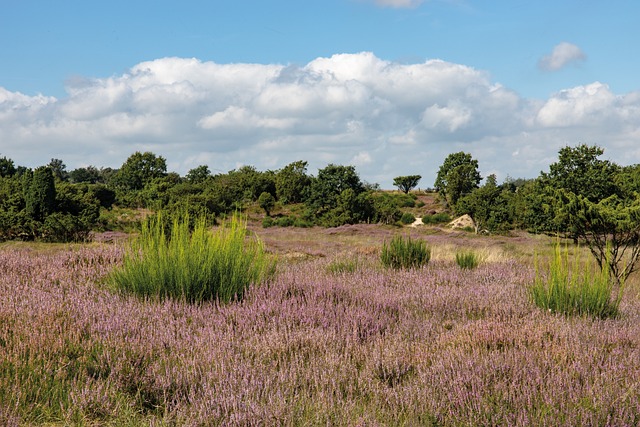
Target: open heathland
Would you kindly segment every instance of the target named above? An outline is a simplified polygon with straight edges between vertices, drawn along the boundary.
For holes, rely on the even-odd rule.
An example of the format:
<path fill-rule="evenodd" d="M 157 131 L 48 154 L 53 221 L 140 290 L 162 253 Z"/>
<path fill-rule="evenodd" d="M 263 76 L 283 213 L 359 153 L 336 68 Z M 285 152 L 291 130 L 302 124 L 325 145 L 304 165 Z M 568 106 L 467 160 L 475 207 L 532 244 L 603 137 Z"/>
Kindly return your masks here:
<path fill-rule="evenodd" d="M 617 317 L 568 316 L 541 309 L 532 301 L 530 289 L 536 278 L 534 255 L 552 253 L 553 238 L 520 234 L 509 237 L 482 236 L 434 227 L 403 228 L 364 224 L 331 228 L 263 228 L 255 220 L 248 228 L 264 242 L 267 252 L 279 259 L 276 273 L 269 281 L 248 287 L 241 301 L 222 304 L 210 300 L 194 304 L 182 299 L 144 298 L 112 291 L 107 278 L 123 261 L 126 240 L 81 245 L 3 244 L 0 254 L 0 425 L 68 425 L 155 426 L 264 425 L 458 426 L 519 425 L 627 426 L 640 425 L 640 285 L 633 275 L 624 286 Z M 399 234 L 424 241 L 432 251 L 430 261 L 418 269 L 385 269 L 379 259 L 383 245 Z M 474 269 L 462 269 L 456 261 L 456 252 L 473 251 L 481 261 Z"/>

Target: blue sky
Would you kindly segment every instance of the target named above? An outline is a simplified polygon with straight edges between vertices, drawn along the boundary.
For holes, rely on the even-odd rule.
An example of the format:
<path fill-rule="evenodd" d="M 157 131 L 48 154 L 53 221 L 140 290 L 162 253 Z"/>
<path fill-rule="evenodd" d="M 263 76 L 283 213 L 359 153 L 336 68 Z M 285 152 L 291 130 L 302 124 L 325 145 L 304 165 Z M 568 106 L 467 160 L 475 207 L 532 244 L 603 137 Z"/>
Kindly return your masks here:
<path fill-rule="evenodd" d="M 561 146 L 588 143 L 605 147 L 605 156 L 621 164 L 640 163 L 640 66 L 636 48 L 640 38 L 640 2 L 625 0 L 607 2 L 587 0 L 533 1 L 411 0 L 241 1 L 20 1 L 0 0 L 0 154 L 32 168 L 58 157 L 71 169 L 87 165 L 119 167 L 133 151 L 149 150 L 167 158 L 170 169 L 183 174 L 200 163 L 223 172 L 247 163 L 261 170 L 281 168 L 293 160 L 308 160 L 312 174 L 328 163 L 354 164 L 363 178 L 389 188 L 394 175 L 423 174 L 422 187 L 430 186 L 444 157 L 454 151 L 467 151 L 480 161 L 481 174 L 531 178 L 547 168 Z"/>

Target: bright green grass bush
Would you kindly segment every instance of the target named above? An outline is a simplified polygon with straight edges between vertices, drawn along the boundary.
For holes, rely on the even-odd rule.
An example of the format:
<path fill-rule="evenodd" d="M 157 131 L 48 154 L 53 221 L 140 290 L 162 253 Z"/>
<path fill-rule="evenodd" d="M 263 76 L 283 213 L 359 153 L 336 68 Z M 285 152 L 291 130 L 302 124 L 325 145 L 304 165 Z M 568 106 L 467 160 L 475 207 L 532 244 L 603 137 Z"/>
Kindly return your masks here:
<path fill-rule="evenodd" d="M 617 295 L 613 296 L 614 284 L 606 262 L 602 269 L 590 258 L 586 261 L 581 262 L 577 251 L 573 261 L 569 261 L 569 252 L 567 248 L 562 250 L 557 242 L 546 274 L 541 273 L 539 263 L 536 256 L 536 275 L 535 280 L 530 290 L 532 298 L 536 305 L 552 312 L 567 315 L 591 316 L 599 318 L 617 317 L 622 294 L 622 285 L 618 288 Z"/>
<path fill-rule="evenodd" d="M 480 258 L 478 254 L 472 251 L 458 251 L 455 255 L 456 262 L 459 267 L 463 269 L 472 269 L 476 268 L 479 264 Z"/>
<path fill-rule="evenodd" d="M 246 238 L 246 222 L 234 215 L 229 222 L 224 223 L 213 232 L 209 230 L 203 216 L 196 220 L 194 230 L 190 233 L 188 216 L 174 219 L 171 228 L 170 239 L 165 236 L 162 214 L 147 220 L 143 223 L 141 234 L 132 244 L 124 259 L 122 267 L 114 272 L 112 276 L 113 282 L 118 289 L 146 297 L 182 299 L 191 302 L 214 300 L 225 302 L 241 298 L 247 287 L 260 282 L 273 272 L 273 264 L 268 258 L 260 241 Z"/>
<path fill-rule="evenodd" d="M 381 261 L 383 266 L 398 269 L 406 269 L 422 267 L 429 262 L 431 255 L 431 250 L 423 240 L 413 240 L 409 237 L 395 236 L 389 244 L 384 243 L 381 254 Z"/>

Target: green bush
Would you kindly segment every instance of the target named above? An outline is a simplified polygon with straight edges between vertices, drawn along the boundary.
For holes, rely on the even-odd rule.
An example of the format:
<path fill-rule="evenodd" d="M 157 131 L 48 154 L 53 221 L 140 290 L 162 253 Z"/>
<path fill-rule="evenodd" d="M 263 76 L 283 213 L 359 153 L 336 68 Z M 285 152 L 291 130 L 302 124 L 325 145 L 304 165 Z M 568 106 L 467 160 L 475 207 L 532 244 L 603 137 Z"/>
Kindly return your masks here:
<path fill-rule="evenodd" d="M 279 217 L 275 220 L 274 224 L 280 227 L 290 227 L 294 225 L 294 219 L 290 217 L 284 216 L 283 217 Z"/>
<path fill-rule="evenodd" d="M 408 212 L 404 212 L 406 213 L 403 213 L 400 219 L 400 221 L 401 223 L 406 225 L 411 224 L 415 221 L 415 217 L 412 213 Z"/>
<path fill-rule="evenodd" d="M 425 215 L 422 219 L 424 224 L 432 224 L 447 223 L 451 221 L 451 217 L 446 213 L 445 212 L 442 212 L 431 215 Z"/>
<path fill-rule="evenodd" d="M 530 291 L 534 303 L 541 308 L 556 313 L 567 315 L 591 316 L 599 318 L 617 317 L 622 294 L 622 285 L 618 289 L 617 295 L 612 296 L 614 289 L 614 283 L 607 263 L 603 263 L 603 268 L 599 267 L 592 258 L 581 264 L 577 251 L 574 260 L 570 262 L 567 247 L 563 252 L 557 243 L 546 274 L 542 273 L 536 256 L 536 276 Z"/>
<path fill-rule="evenodd" d="M 381 254 L 381 261 L 383 266 L 398 269 L 420 268 L 430 261 L 431 251 L 424 240 L 413 240 L 409 237 L 395 236 L 389 244 L 384 243 Z"/>
<path fill-rule="evenodd" d="M 465 269 L 473 269 L 477 267 L 480 261 L 479 256 L 475 252 L 471 251 L 460 251 L 456 252 L 455 259 L 456 257 L 456 262 L 460 268 Z"/>
<path fill-rule="evenodd" d="M 201 217 L 196 220 L 194 230 L 190 232 L 188 215 L 173 220 L 170 239 L 166 237 L 162 214 L 146 219 L 143 225 L 141 235 L 131 243 L 131 247 L 124 259 L 122 267 L 113 273 L 111 279 L 117 289 L 146 297 L 179 299 L 194 302 L 213 300 L 225 302 L 241 298 L 249 285 L 261 283 L 273 270 L 273 265 L 269 260 L 260 241 L 246 238 L 246 223 L 236 215 L 213 232 L 208 229 L 205 217 Z"/>
<path fill-rule="evenodd" d="M 295 227 L 302 228 L 309 228 L 313 226 L 312 222 L 303 218 L 295 218 L 293 226 Z"/>

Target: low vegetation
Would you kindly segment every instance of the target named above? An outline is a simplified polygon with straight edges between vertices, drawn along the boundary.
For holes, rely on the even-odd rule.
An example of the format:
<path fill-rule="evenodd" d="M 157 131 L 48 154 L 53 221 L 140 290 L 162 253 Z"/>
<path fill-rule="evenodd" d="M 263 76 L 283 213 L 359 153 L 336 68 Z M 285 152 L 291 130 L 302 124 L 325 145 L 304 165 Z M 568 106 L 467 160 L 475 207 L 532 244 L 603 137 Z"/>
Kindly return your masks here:
<path fill-rule="evenodd" d="M 327 165 L 314 176 L 307 174 L 307 161 L 297 161 L 275 171 L 261 172 L 250 166 L 214 175 L 205 164 L 182 176 L 167 171 L 165 159 L 152 153 L 133 153 L 119 169 L 87 167 L 68 172 L 60 159 L 32 171 L 0 157 L 0 242 L 0 268 L 0 425 L 157 426 L 192 425 L 515 425 L 640 425 L 640 294 L 636 271 L 640 254 L 640 165 L 620 166 L 598 158 L 604 150 L 582 145 L 560 149 L 558 161 L 534 180 L 510 179 L 499 185 L 494 174 L 482 179 L 476 159 L 464 152 L 448 155 L 438 173 L 434 192 L 413 191 L 421 175 L 398 176 L 393 183 L 401 191 L 381 191 L 377 184 L 362 182 L 353 166 Z M 468 233 L 444 231 L 442 224 L 468 213 L 476 224 Z M 550 235 L 560 236 L 568 243 L 548 254 Z M 88 244 L 94 232 L 114 231 L 96 243 Z M 421 216 L 425 227 L 403 227 Z"/>
<path fill-rule="evenodd" d="M 537 264 L 535 280 L 531 289 L 531 295 L 536 305 L 551 312 L 567 315 L 590 316 L 602 318 L 616 317 L 619 313 L 619 307 L 621 302 L 623 287 L 623 283 L 618 283 L 605 262 L 601 267 L 592 259 L 583 260 L 578 249 L 571 260 L 567 245 L 563 250 L 560 244 L 556 243 L 553 254 L 547 268 L 543 272 L 543 267 Z"/>
<path fill-rule="evenodd" d="M 410 237 L 396 236 L 389 242 L 383 244 L 381 255 L 381 261 L 383 266 L 395 269 L 402 269 L 419 268 L 424 266 L 429 262 L 431 255 L 431 250 L 427 245 L 425 241 L 418 239 L 413 239 Z"/>
<path fill-rule="evenodd" d="M 468 270 L 476 268 L 480 262 L 480 256 L 476 252 L 468 250 L 462 250 L 456 252 L 455 256 L 456 262 L 459 267 L 463 269 L 468 269 Z"/>
<path fill-rule="evenodd" d="M 336 248 L 327 240 L 320 256 L 281 265 L 277 275 L 266 285 L 246 289 L 242 302 L 222 305 L 212 302 L 192 304 L 183 299 L 140 298 L 112 292 L 102 283 L 123 261 L 129 248 L 117 244 L 51 247 L 9 244 L 0 250 L 0 425 L 86 426 L 209 425 L 503 425 L 526 426 L 563 425 L 638 425 L 640 419 L 640 366 L 636 363 L 640 346 L 640 295 L 637 282 L 624 288 L 618 317 L 605 320 L 589 316 L 565 317 L 536 308 L 527 289 L 537 276 L 533 264 L 505 256 L 463 272 L 451 258 L 436 258 L 422 269 L 379 269 L 379 252 L 360 250 L 356 264 L 345 261 L 345 270 L 330 256 Z M 440 235 L 423 235 L 431 246 L 452 237 Z M 524 251 L 534 242 L 519 242 Z M 478 240 L 464 235 L 464 244 Z M 299 250 L 298 243 L 291 242 L 290 250 Z M 357 265 L 357 274 L 349 274 L 352 265 Z"/>
<path fill-rule="evenodd" d="M 181 299 L 190 302 L 200 302 L 210 300 L 225 302 L 241 298 L 248 287 L 262 282 L 273 268 L 259 240 L 246 238 L 246 223 L 237 216 L 233 216 L 230 221 L 224 223 L 213 232 L 208 228 L 205 216 L 198 218 L 192 232 L 188 216 L 174 219 L 168 236 L 165 230 L 165 222 L 161 214 L 149 218 L 144 222 L 140 236 L 134 240 L 124 258 L 122 266 L 113 272 L 111 279 L 117 289 L 145 297 Z"/>

